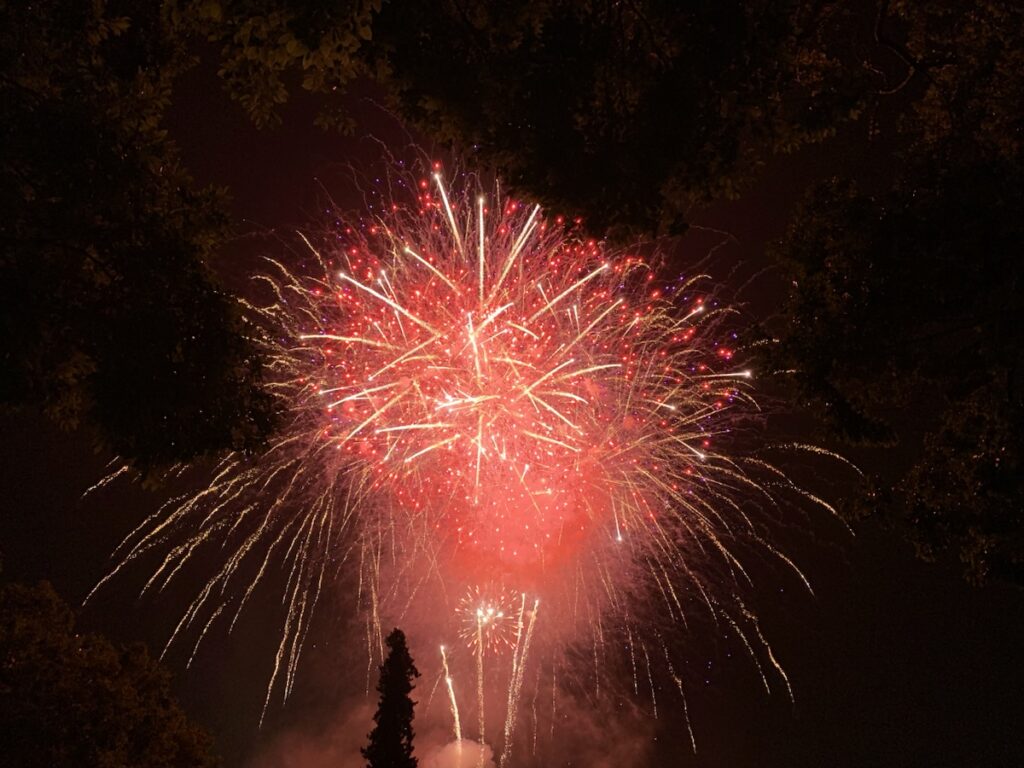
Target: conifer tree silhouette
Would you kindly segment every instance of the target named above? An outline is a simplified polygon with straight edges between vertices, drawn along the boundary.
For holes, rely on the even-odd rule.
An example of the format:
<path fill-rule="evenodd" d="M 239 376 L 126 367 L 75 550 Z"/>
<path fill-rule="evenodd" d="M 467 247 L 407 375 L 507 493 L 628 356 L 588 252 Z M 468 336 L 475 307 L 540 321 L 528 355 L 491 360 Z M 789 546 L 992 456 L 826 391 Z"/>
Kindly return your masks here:
<path fill-rule="evenodd" d="M 412 725 L 415 702 L 409 696 L 414 687 L 413 680 L 420 675 L 409 653 L 404 633 L 396 627 L 385 641 L 390 651 L 380 670 L 380 677 L 377 687 L 380 697 L 374 720 L 376 725 L 369 735 L 369 744 L 360 751 L 368 763 L 368 768 L 416 768 L 418 761 L 413 755 L 413 741 L 414 733 Z"/>

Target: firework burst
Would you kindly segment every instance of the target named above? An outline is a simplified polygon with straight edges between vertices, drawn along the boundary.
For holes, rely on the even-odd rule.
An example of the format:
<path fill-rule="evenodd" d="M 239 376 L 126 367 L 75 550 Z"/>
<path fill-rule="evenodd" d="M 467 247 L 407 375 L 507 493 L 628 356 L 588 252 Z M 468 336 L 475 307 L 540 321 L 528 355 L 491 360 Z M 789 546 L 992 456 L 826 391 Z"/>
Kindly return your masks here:
<path fill-rule="evenodd" d="M 513 647 L 516 628 L 516 614 L 515 595 L 505 588 L 472 586 L 460 602 L 457 612 L 461 625 L 459 634 L 471 651 L 476 651 L 478 647 L 493 653 L 498 653 Z"/>
<path fill-rule="evenodd" d="M 646 289 L 654 275 L 640 258 L 608 259 L 596 242 L 573 239 L 514 202 L 478 197 L 473 205 L 453 208 L 439 174 L 435 174 L 436 193 L 422 188 L 411 225 L 395 211 L 328 253 L 308 242 L 322 276 L 296 276 L 283 269 L 273 286 L 279 300 L 273 318 L 285 324 L 289 347 L 275 350 L 274 359 L 295 374 L 283 383 L 288 406 L 313 414 L 303 438 L 314 453 L 335 452 L 333 472 L 345 475 L 375 507 L 430 523 L 466 572 L 552 567 L 594 535 L 619 542 L 634 528 L 658 531 L 666 496 L 693 508 L 687 496 L 697 466 L 706 462 L 714 428 L 707 417 L 732 405 L 751 373 L 730 366 L 728 349 L 718 355 L 725 370 L 712 369 L 694 338 L 706 304 L 696 295 L 682 317 L 659 288 Z"/>
<path fill-rule="evenodd" d="M 346 569 L 358 575 L 358 603 L 364 608 L 369 663 L 383 652 L 384 622 L 407 620 L 427 599 L 435 632 L 461 632 L 477 662 L 479 735 L 483 742 L 484 651 L 509 649 L 503 762 L 510 748 L 541 595 L 552 618 L 543 632 L 548 649 L 580 640 L 582 626 L 592 634 L 595 668 L 609 633 L 626 641 L 635 691 L 646 676 L 654 710 L 658 708 L 651 669 L 660 653 L 686 707 L 683 686 L 660 634 L 649 632 L 649 592 L 659 596 L 658 614 L 684 624 L 692 602 L 736 632 L 756 663 L 761 656 L 787 681 L 740 598 L 723 599 L 715 585 L 750 581 L 737 550 L 750 542 L 793 564 L 767 544 L 746 509 L 753 496 L 773 505 L 777 487 L 808 496 L 765 461 L 728 455 L 717 447 L 756 405 L 748 393 L 752 372 L 737 364 L 725 329 L 730 310 L 718 306 L 701 275 L 659 283 L 645 258 L 609 252 L 562 222 L 464 177 L 453 195 L 437 168 L 427 179 L 394 178 L 361 215 L 316 238 L 302 233 L 304 255 L 288 265 L 275 259 L 258 279 L 265 299 L 244 302 L 254 335 L 269 360 L 266 391 L 279 401 L 286 421 L 279 435 L 259 457 L 226 456 L 202 491 L 168 502 L 123 541 L 114 571 L 150 552 L 160 558 L 143 590 L 161 590 L 204 547 L 219 546 L 227 555 L 184 613 L 167 644 L 192 629 L 192 653 L 218 620 L 232 628 L 256 587 L 278 563 L 285 566 L 283 597 L 287 612 L 267 692 L 290 693 L 313 611 L 325 588 Z M 443 670 L 458 734 L 462 734 L 448 656 Z M 452 593 L 469 595 L 453 609 L 443 607 Z"/>

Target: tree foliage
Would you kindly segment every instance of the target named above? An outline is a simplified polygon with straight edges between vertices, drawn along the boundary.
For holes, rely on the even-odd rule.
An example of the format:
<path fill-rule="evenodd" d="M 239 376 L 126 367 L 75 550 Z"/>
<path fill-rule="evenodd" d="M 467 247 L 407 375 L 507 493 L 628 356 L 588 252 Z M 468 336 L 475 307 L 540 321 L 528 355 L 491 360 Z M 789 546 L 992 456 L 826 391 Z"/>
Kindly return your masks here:
<path fill-rule="evenodd" d="M 221 78 L 258 125 L 272 125 L 295 87 L 323 96 L 320 125 L 353 128 L 342 97 L 351 82 L 366 76 L 381 85 L 400 115 L 428 137 L 453 146 L 500 173 L 504 182 L 557 210 L 585 217 L 592 231 L 626 235 L 681 231 L 692 205 L 739 194 L 767 158 L 834 135 L 838 127 L 898 94 L 916 91 L 907 120 L 923 149 L 953 135 L 971 135 L 979 144 L 1014 154 L 1020 150 L 1023 53 L 1018 45 L 1019 5 L 1005 0 L 896 0 L 820 2 L 715 0 L 607 2 L 603 0 L 427 1 L 346 0 L 330 3 L 271 0 L 195 0 L 177 11 L 218 48 Z"/>
<path fill-rule="evenodd" d="M 1024 48 L 1021 43 L 1024 26 L 1024 7 L 1013 0 L 902 0 L 892 3 L 892 16 L 904 28 L 904 42 L 895 45 L 922 93 L 914 100 L 902 128 L 913 139 L 915 151 L 921 155 L 945 155 L 962 159 L 972 157 L 989 158 L 1019 164 L 1024 152 L 1024 60 Z M 882 8 L 888 10 L 889 3 L 883 1 Z"/>
<path fill-rule="evenodd" d="M 172 697 L 167 673 L 147 655 L 144 647 L 118 648 L 101 636 L 76 632 L 72 613 L 47 583 L 32 588 L 10 584 L 0 588 L 0 723 L 0 752 L 3 764 L 31 768 L 80 768 L 85 765 L 106 768 L 202 768 L 219 764 L 211 752 L 211 740 L 203 730 L 191 723 Z"/>
<path fill-rule="evenodd" d="M 926 559 L 955 552 L 974 583 L 992 575 L 1024 584 L 1024 530 L 1019 517 L 1024 499 L 1021 433 L 1024 417 L 1021 375 L 1024 362 L 1024 292 L 1020 245 L 1024 240 L 1024 156 L 1021 152 L 1024 118 L 1014 94 L 1024 93 L 1024 74 L 1016 41 L 1024 39 L 1024 9 L 1007 2 L 980 2 L 966 12 L 953 12 L 952 3 L 897 3 L 905 28 L 904 59 L 921 81 L 902 127 L 905 147 L 889 188 L 869 194 L 849 180 L 834 180 L 815 189 L 801 207 L 776 253 L 793 280 L 773 364 L 791 372 L 803 400 L 821 413 L 832 432 L 853 442 L 890 444 L 885 468 L 876 472 L 866 495 L 851 506 L 855 514 L 875 514 L 902 529 Z"/>
<path fill-rule="evenodd" d="M 195 31 L 219 47 L 219 73 L 231 98 L 237 101 L 258 126 L 273 126 L 280 122 L 279 108 L 289 99 L 290 88 L 297 84 L 301 89 L 324 96 L 341 96 L 356 77 L 367 74 L 364 45 L 371 40 L 374 14 L 380 11 L 382 0 L 339 0 L 327 3 L 316 0 L 226 0 L 222 2 L 199 0 L 183 3 L 174 12 Z M 325 99 L 317 123 L 323 127 L 354 129 L 354 122 L 337 98 Z"/>
<path fill-rule="evenodd" d="M 0 325 L 4 342 L 0 357 L 0 402 L 9 405 L 38 404 L 61 425 L 91 427 L 98 443 L 143 464 L 165 463 L 228 447 L 242 448 L 260 441 L 272 421 L 271 407 L 252 386 L 261 374 L 233 299 L 215 282 L 205 264 L 228 230 L 222 192 L 194 187 L 162 125 L 174 78 L 190 64 L 186 40 L 160 4 L 42 2 L 28 5 L 16 3 L 0 6 L 0 215 Z"/>
<path fill-rule="evenodd" d="M 857 115 L 872 75 L 851 58 L 844 4 L 724 0 L 610 2 L 569 0 L 539 0 L 450 2 L 357 0 L 329 3 L 243 0 L 195 3 L 192 15 L 207 38 L 219 44 L 220 72 L 230 92 L 259 124 L 272 124 L 294 85 L 324 96 L 320 124 L 353 127 L 340 96 L 354 79 L 367 76 L 380 84 L 401 116 L 430 138 L 474 154 L 475 162 L 499 172 L 504 182 L 555 209 L 585 217 L 592 231 L 614 230 L 621 235 L 682 231 L 691 204 L 736 195 L 767 157 L 831 135 L 839 125 Z"/>
<path fill-rule="evenodd" d="M 1021 367 L 1024 362 L 1024 332 L 1019 321 L 1024 305 L 1019 245 L 1024 239 L 1024 201 L 1018 177 L 1003 165 L 915 173 L 917 184 L 876 196 L 864 195 L 848 184 L 834 182 L 818 188 L 798 214 L 779 251 L 794 280 L 774 365 L 792 372 L 800 395 L 820 412 L 833 433 L 856 443 L 890 444 L 895 462 L 877 478 L 872 495 L 857 506 L 861 512 L 872 509 L 905 528 L 921 554 L 930 558 L 948 549 L 959 554 L 971 579 L 980 582 L 989 571 L 1024 582 L 1024 543 L 1018 518 L 1024 496 L 1024 476 L 1020 475 L 1022 410 Z M 910 462 L 907 474 L 893 470 Z"/>
<path fill-rule="evenodd" d="M 388 655 L 381 667 L 377 690 L 380 695 L 378 707 L 374 717 L 375 727 L 368 736 L 369 742 L 366 748 L 361 750 L 369 768 L 416 768 L 418 760 L 413 755 L 413 741 L 414 733 L 412 725 L 415 702 L 409 697 L 415 685 L 412 681 L 420 675 L 408 651 L 404 633 L 395 628 L 386 640 Z"/>
<path fill-rule="evenodd" d="M 831 49 L 831 24 L 821 5 L 774 1 L 622 2 L 549 0 L 503 3 L 468 1 L 387 4 L 375 25 L 374 61 L 405 115 L 426 133 L 456 145 L 500 172 L 503 180 L 556 210 L 584 216 L 591 230 L 629 236 L 640 233 L 677 233 L 685 228 L 687 211 L 693 204 L 736 195 L 768 156 L 826 136 L 859 111 L 858 82 L 868 76 L 856 68 L 845 68 Z"/>

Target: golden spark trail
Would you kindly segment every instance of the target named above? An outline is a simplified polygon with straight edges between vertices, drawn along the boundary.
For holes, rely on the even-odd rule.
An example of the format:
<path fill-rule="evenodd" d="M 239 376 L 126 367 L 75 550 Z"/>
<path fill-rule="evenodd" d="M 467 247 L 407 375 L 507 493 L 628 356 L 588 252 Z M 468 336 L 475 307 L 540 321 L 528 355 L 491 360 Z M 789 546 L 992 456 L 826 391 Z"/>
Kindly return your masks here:
<path fill-rule="evenodd" d="M 484 301 L 485 273 L 485 245 L 484 222 L 484 199 L 482 195 L 478 199 L 478 234 L 479 238 L 478 243 L 479 299 L 481 307 Z"/>
<path fill-rule="evenodd" d="M 459 253 L 464 256 L 465 255 L 459 228 L 456 223 L 452 209 L 449 200 L 446 187 L 439 172 L 435 172 L 433 176 L 443 200 L 444 207 L 452 235 L 454 239 Z"/>
<path fill-rule="evenodd" d="M 532 211 L 529 218 L 524 225 L 521 233 L 510 250 L 498 280 L 492 291 L 497 292 L 504 282 L 520 251 L 527 241 L 535 226 L 535 219 L 540 210 L 540 206 L 536 205 Z"/>
<path fill-rule="evenodd" d="M 443 666 L 443 672 L 449 696 L 452 715 L 453 719 L 454 733 L 455 738 L 458 743 L 458 748 L 461 754 L 461 746 L 462 736 L 460 719 L 458 707 L 453 685 L 453 681 L 447 660 L 445 646 L 441 645 L 440 648 Z"/>
<path fill-rule="evenodd" d="M 450 288 L 457 294 L 459 293 L 457 286 L 445 275 L 409 247 L 405 247 L 404 250 L 405 253 L 412 256 L 437 276 Z"/>
<path fill-rule="evenodd" d="M 529 318 L 529 322 L 536 320 L 539 316 L 566 297 L 572 292 L 608 269 L 608 265 L 603 264 L 595 270 L 567 288 L 564 291 L 548 302 Z"/>
<path fill-rule="evenodd" d="M 519 672 L 521 644 L 524 628 L 524 615 L 526 599 L 526 594 L 522 593 L 520 597 L 520 605 L 517 617 L 516 628 L 516 635 L 511 664 L 511 677 L 508 688 L 508 699 L 506 707 L 506 716 L 504 732 L 504 748 L 498 766 L 503 766 L 510 751 L 511 743 L 511 736 L 515 715 L 516 684 Z"/>
<path fill-rule="evenodd" d="M 504 749 L 499 763 L 503 767 L 511 755 L 512 743 L 526 665 L 540 601 L 536 598 L 531 612 L 526 632 L 518 658 L 514 657 L 512 680 L 510 684 L 509 703 L 507 710 L 504 739 Z M 522 612 L 520 612 L 519 624 L 521 632 L 522 624 Z M 525 604 L 525 593 L 522 598 Z M 519 645 L 517 636 L 517 651 Z"/>
<path fill-rule="evenodd" d="M 483 655 L 485 651 L 483 641 L 483 614 L 478 608 L 477 617 L 477 641 L 476 645 L 477 687 L 478 729 L 478 740 L 481 745 L 485 744 L 486 732 L 485 732 L 484 677 Z M 484 760 L 483 750 L 481 749 L 478 768 L 482 768 Z"/>
<path fill-rule="evenodd" d="M 437 334 L 431 326 L 424 321 L 414 315 L 402 306 L 380 293 L 349 276 L 342 272 L 338 272 L 338 277 L 342 280 L 352 284 L 383 302 L 393 309 L 427 330 Z"/>

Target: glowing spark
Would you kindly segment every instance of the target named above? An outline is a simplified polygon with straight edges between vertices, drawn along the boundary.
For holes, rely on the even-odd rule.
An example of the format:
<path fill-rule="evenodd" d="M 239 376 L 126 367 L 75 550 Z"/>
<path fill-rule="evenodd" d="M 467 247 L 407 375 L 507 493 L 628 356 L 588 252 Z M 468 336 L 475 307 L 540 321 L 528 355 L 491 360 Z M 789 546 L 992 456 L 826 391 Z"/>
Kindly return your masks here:
<path fill-rule="evenodd" d="M 529 322 L 536 320 L 539 316 L 576 290 L 609 268 L 607 264 L 603 264 L 595 270 L 567 288 L 562 292 L 548 302 L 530 317 Z"/>
<path fill-rule="evenodd" d="M 479 300 L 482 306 L 484 299 L 485 277 L 485 248 L 484 225 L 484 199 L 482 195 L 478 199 L 478 236 L 479 234 L 478 247 L 479 293 Z"/>
<path fill-rule="evenodd" d="M 446 284 L 456 294 L 460 293 L 458 287 L 445 275 L 409 247 L 405 247 L 404 252 L 409 255 L 413 256 L 417 260 L 426 267 Z"/>
<path fill-rule="evenodd" d="M 464 251 L 460 231 L 455 221 L 454 216 L 449 200 L 446 188 L 440 174 L 435 172 L 433 176 L 441 195 L 453 238 L 454 238 L 460 255 L 464 255 Z"/>
<path fill-rule="evenodd" d="M 338 277 L 343 280 L 352 284 L 383 302 L 425 329 L 436 333 L 431 326 L 417 317 L 400 305 L 383 295 L 342 272 L 338 272 Z"/>

